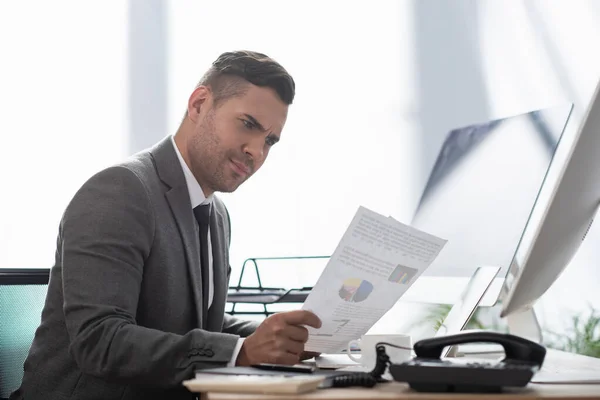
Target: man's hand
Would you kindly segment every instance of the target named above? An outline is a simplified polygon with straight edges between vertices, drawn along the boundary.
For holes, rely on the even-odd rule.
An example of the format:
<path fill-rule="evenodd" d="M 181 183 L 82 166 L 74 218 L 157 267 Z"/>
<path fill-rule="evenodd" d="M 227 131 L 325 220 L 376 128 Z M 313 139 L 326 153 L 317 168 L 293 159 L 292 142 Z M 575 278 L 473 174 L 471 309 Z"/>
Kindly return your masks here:
<path fill-rule="evenodd" d="M 254 333 L 247 337 L 244 341 L 236 361 L 236 365 L 245 366 L 261 363 L 268 363 L 292 365 L 299 362 L 304 353 L 304 345 L 308 339 L 308 331 L 303 325 L 307 325 L 316 328 L 321 328 L 321 322 L 317 316 L 311 312 L 304 310 L 296 310 L 272 315 L 264 320 L 259 326 Z"/>
<path fill-rule="evenodd" d="M 300 361 L 306 360 L 320 356 L 321 353 L 317 352 L 310 352 L 304 351 L 300 356 Z"/>

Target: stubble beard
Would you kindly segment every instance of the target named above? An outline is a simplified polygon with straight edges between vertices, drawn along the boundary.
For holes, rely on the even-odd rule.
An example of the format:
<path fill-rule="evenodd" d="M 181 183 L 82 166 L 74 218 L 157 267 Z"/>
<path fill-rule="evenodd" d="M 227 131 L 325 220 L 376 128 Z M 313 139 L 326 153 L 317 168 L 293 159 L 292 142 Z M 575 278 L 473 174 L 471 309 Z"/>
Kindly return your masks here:
<path fill-rule="evenodd" d="M 224 150 L 220 149 L 220 141 L 215 129 L 214 116 L 209 114 L 199 130 L 195 135 L 191 145 L 191 168 L 193 173 L 200 184 L 208 187 L 203 187 L 204 192 L 208 189 L 215 192 L 220 192 L 227 193 L 235 191 L 242 182 L 238 182 L 230 177 L 226 176 L 228 166 L 229 158 Z"/>

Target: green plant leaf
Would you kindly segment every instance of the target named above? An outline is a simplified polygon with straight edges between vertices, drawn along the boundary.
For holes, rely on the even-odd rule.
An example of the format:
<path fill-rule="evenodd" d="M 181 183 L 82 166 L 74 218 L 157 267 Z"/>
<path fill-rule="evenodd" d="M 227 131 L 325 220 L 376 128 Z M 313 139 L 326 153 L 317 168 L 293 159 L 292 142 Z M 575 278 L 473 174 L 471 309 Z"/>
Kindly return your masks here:
<path fill-rule="evenodd" d="M 544 344 L 548 347 L 588 356 L 600 358 L 600 312 L 596 310 L 590 305 L 589 315 L 579 314 L 571 317 L 571 324 L 567 332 L 563 334 L 547 331 L 545 337 L 550 336 L 544 340 Z"/>

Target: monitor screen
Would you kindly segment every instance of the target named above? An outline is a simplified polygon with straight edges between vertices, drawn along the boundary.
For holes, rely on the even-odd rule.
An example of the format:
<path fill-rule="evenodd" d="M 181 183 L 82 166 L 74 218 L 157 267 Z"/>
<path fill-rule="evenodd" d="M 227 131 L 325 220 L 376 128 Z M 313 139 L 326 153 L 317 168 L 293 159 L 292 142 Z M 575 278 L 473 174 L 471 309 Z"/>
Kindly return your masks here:
<path fill-rule="evenodd" d="M 419 202 L 412 223 L 414 227 L 448 240 L 446 246 L 437 258 L 403 297 L 407 300 L 440 303 L 454 303 L 478 267 L 492 266 L 501 268 L 497 279 L 486 295 L 482 305 L 491 305 L 496 301 L 505 276 L 517 249 L 572 109 L 571 103 L 517 115 L 451 130 L 442 145 Z"/>

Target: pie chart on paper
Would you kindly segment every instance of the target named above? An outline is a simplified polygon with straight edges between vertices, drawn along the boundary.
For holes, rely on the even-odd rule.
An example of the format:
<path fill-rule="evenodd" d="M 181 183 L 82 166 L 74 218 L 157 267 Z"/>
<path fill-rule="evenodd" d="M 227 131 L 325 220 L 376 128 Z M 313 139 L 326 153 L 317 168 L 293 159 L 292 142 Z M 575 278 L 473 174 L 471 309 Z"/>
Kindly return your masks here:
<path fill-rule="evenodd" d="M 367 299 L 373 289 L 373 285 L 368 281 L 362 279 L 356 278 L 347 278 L 343 283 L 339 291 L 339 295 L 344 301 L 351 302 L 361 302 Z"/>

